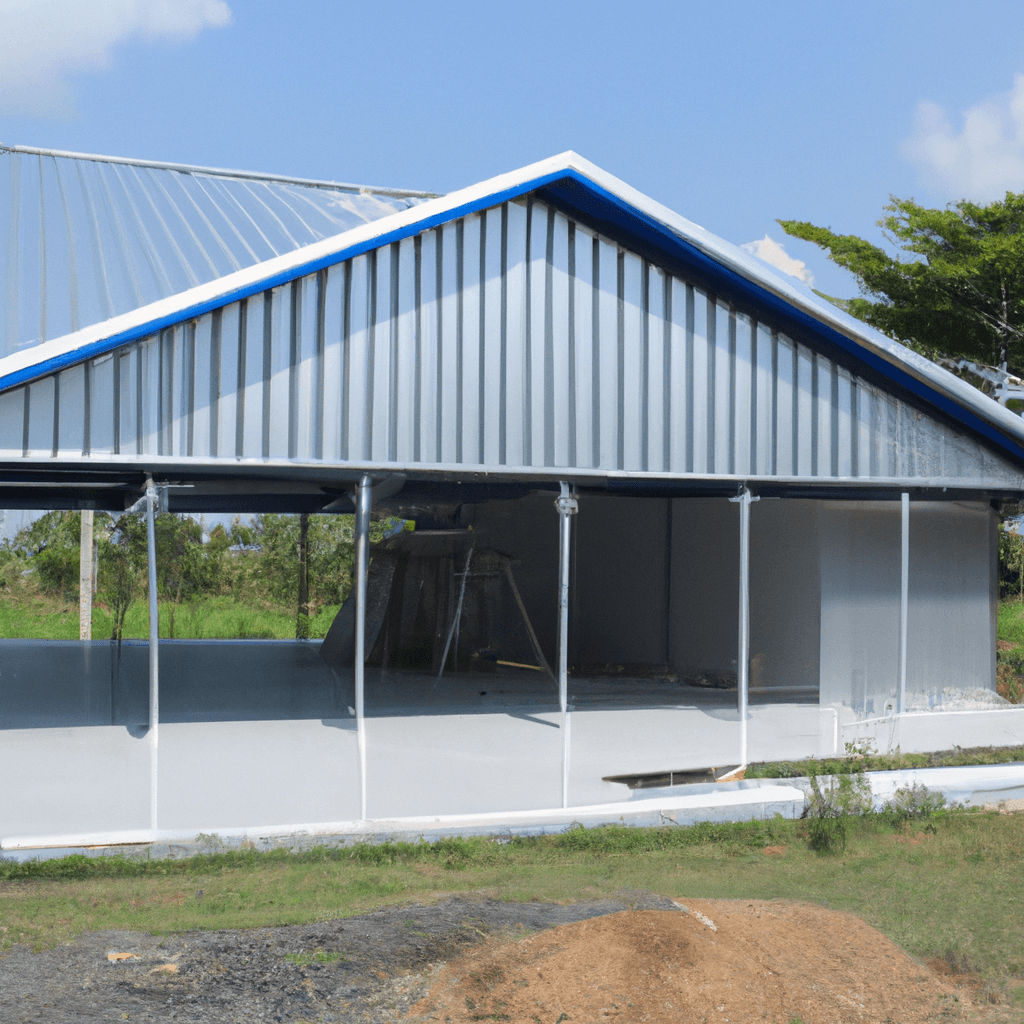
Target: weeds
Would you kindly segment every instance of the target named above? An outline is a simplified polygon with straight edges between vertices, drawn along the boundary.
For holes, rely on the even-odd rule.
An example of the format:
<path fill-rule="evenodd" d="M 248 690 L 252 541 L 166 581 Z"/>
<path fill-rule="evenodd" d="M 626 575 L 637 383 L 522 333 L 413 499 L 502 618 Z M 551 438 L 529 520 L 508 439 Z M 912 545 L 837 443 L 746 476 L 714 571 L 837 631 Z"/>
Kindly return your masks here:
<path fill-rule="evenodd" d="M 313 964 L 324 964 L 338 962 L 342 955 L 335 951 L 325 951 L 320 949 L 309 952 L 289 953 L 284 955 L 285 960 L 301 967 L 309 966 Z"/>
<path fill-rule="evenodd" d="M 895 830 L 910 820 L 926 820 L 947 807 L 945 797 L 940 793 L 933 793 L 920 783 L 898 788 L 891 799 L 878 810 L 874 808 L 870 781 L 862 774 L 830 777 L 824 781 L 812 776 L 809 806 L 807 810 L 810 849 L 817 853 L 836 855 L 845 852 L 851 823 L 856 821 Z M 934 824 L 927 827 L 934 834 Z"/>
<path fill-rule="evenodd" d="M 220 849 L 182 860 L 80 856 L 27 864 L 0 860 L 0 897 L 5 931 L 0 931 L 0 956 L 16 942 L 38 949 L 70 941 L 83 931 L 128 930 L 167 932 L 323 922 L 386 906 L 436 900 L 451 892 L 511 901 L 566 901 L 614 896 L 629 902 L 631 891 L 654 891 L 677 898 L 800 899 L 859 914 L 914 956 L 959 958 L 987 978 L 1018 977 L 1024 969 L 1024 935 L 1019 926 L 1020 849 L 1024 848 L 1024 816 L 936 811 L 927 793 L 901 796 L 899 821 L 874 813 L 832 818 L 846 826 L 846 845 L 841 858 L 810 851 L 812 819 L 634 829 L 619 826 L 534 837 L 482 838 L 311 849 L 300 852 Z M 835 806 L 823 781 L 823 807 Z M 414 912 L 398 917 L 416 922 Z"/>
<path fill-rule="evenodd" d="M 863 774 L 853 775 L 846 774 L 822 779 L 811 776 L 810 804 L 806 815 L 810 818 L 809 831 L 809 845 L 813 851 L 823 854 L 839 854 L 845 851 L 848 837 L 848 818 L 853 815 L 862 815 L 871 810 L 871 785 Z"/>
<path fill-rule="evenodd" d="M 908 754 L 898 752 L 884 755 L 872 752 L 868 747 L 848 744 L 847 757 L 821 759 L 808 759 L 801 761 L 770 762 L 748 765 L 745 778 L 788 778 L 855 775 L 873 771 L 889 771 L 917 768 L 996 764 L 1024 761 L 1024 747 L 956 748 L 950 751 Z"/>
<path fill-rule="evenodd" d="M 912 785 L 898 788 L 890 801 L 885 804 L 878 813 L 880 819 L 894 828 L 912 819 L 928 819 L 934 814 L 946 808 L 946 800 L 943 794 L 931 791 L 922 784 L 916 782 Z"/>

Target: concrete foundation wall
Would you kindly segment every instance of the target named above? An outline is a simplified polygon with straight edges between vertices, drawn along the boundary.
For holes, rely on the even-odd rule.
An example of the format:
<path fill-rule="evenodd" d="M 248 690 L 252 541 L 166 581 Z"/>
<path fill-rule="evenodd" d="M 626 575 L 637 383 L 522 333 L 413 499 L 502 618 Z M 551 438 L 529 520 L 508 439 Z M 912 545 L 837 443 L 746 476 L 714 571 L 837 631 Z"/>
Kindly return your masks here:
<path fill-rule="evenodd" d="M 157 818 L 159 828 L 203 832 L 226 828 L 359 820 L 359 773 L 354 721 L 314 720 L 169 723 L 160 727 Z M 486 712 L 402 714 L 402 708 L 382 709 L 367 718 L 367 815 L 373 818 L 532 810 L 560 806 L 562 737 L 559 712 L 550 707 L 494 707 Z M 0 837 L 143 829 L 150 826 L 150 742 L 119 727 L 5 730 L 0 736 Z M 589 708 L 572 712 L 569 799 L 574 806 L 623 800 L 630 794 L 624 785 L 602 781 L 607 776 L 669 771 L 736 763 L 739 755 L 739 724 L 733 707 Z M 752 758 L 803 757 L 833 753 L 831 712 L 807 705 L 753 707 L 748 725 Z"/>

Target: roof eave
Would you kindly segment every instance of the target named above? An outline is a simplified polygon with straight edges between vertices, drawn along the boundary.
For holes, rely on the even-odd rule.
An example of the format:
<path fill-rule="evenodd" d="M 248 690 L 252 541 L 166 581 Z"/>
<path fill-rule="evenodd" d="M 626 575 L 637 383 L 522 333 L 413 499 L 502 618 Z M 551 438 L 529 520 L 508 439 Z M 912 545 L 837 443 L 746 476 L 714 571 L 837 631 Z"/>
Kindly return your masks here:
<path fill-rule="evenodd" d="M 1004 438 L 1018 458 L 1024 459 L 1024 421 L 956 376 L 821 299 L 816 302 L 759 261 L 574 153 L 569 151 L 334 236 L 80 330 L 0 359 L 0 392 L 24 384 L 237 301 L 439 225 L 522 196 L 568 178 L 628 216 L 642 222 L 662 236 L 703 256 L 718 270 L 757 290 L 782 315 L 796 316 L 807 330 L 831 333 L 832 339 L 870 362 L 887 367 L 899 383 L 956 418 L 958 409 L 968 413 L 966 425 L 978 429 L 1005 449 Z"/>

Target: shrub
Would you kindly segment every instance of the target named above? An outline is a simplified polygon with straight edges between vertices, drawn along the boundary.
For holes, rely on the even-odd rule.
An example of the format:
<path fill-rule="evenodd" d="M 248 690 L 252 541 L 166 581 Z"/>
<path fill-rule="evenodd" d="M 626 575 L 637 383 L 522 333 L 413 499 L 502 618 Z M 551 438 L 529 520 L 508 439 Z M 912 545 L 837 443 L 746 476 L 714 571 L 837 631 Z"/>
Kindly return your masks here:
<path fill-rule="evenodd" d="M 807 814 L 810 819 L 810 848 L 816 852 L 824 854 L 840 854 L 845 850 L 847 841 L 847 820 L 852 815 L 863 815 L 872 809 L 870 781 L 862 774 L 834 776 L 824 780 L 811 776 L 810 803 Z"/>
<path fill-rule="evenodd" d="M 880 817 L 888 823 L 895 826 L 912 819 L 928 819 L 934 813 L 943 809 L 947 805 L 943 794 L 929 791 L 927 787 L 920 783 L 914 783 L 910 786 L 900 787 L 879 812 Z"/>

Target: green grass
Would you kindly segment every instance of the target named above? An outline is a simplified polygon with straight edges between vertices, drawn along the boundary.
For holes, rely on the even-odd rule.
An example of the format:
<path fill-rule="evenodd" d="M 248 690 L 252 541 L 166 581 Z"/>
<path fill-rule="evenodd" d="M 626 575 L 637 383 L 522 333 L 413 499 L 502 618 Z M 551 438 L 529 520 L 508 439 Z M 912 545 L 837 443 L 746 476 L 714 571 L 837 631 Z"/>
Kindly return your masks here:
<path fill-rule="evenodd" d="M 333 963 L 340 959 L 341 954 L 335 951 L 316 950 L 311 952 L 305 952 L 285 954 L 284 959 L 299 966 L 307 966 L 319 963 Z"/>
<path fill-rule="evenodd" d="M 1014 599 L 1000 601 L 998 611 L 998 622 L 997 633 L 998 639 L 1013 643 L 1024 644 L 1024 602 Z"/>
<path fill-rule="evenodd" d="M 702 825 L 691 828 L 573 830 L 558 836 L 500 841 L 479 838 L 315 850 L 300 854 L 235 851 L 176 861 L 133 861 L 115 858 L 77 858 L 28 864 L 0 863 L 0 949 L 21 941 L 40 949 L 65 942 L 85 930 L 130 928 L 154 933 L 306 923 L 354 915 L 384 905 L 433 900 L 445 894 L 466 891 L 513 901 L 568 901 L 644 888 L 678 898 L 797 899 L 856 913 L 917 957 L 940 957 L 996 980 L 1024 977 L 1024 929 L 1020 928 L 1020 850 L 1024 848 L 1024 815 L 954 812 L 892 827 L 875 817 L 849 819 L 848 842 L 842 856 L 821 856 L 808 850 L 808 821 Z M 782 855 L 765 855 L 765 846 L 784 846 Z"/>
<path fill-rule="evenodd" d="M 295 614 L 281 609 L 256 608 L 238 603 L 228 596 L 216 596 L 177 606 L 174 610 L 174 638 L 182 639 L 293 639 L 295 635 Z M 0 602 L 0 638 L 58 639 L 77 640 L 79 635 L 78 608 L 37 595 L 31 601 Z M 149 611 L 147 602 L 137 600 L 129 609 L 125 622 L 124 638 L 129 639 L 147 639 L 149 634 Z M 310 620 L 310 637 L 324 638 L 338 609 L 335 605 L 322 608 L 317 616 Z M 94 607 L 92 617 L 93 639 L 110 638 L 112 631 L 112 620 L 106 609 Z M 166 638 L 171 636 L 171 606 L 163 602 L 160 606 L 160 637 Z"/>
<path fill-rule="evenodd" d="M 951 751 L 904 754 L 869 754 L 848 757 L 748 764 L 745 774 L 745 778 L 790 778 L 815 776 L 852 775 L 873 771 L 888 771 L 918 768 L 1000 764 L 1024 761 L 1024 747 L 988 747 L 984 748 L 957 748 Z"/>

